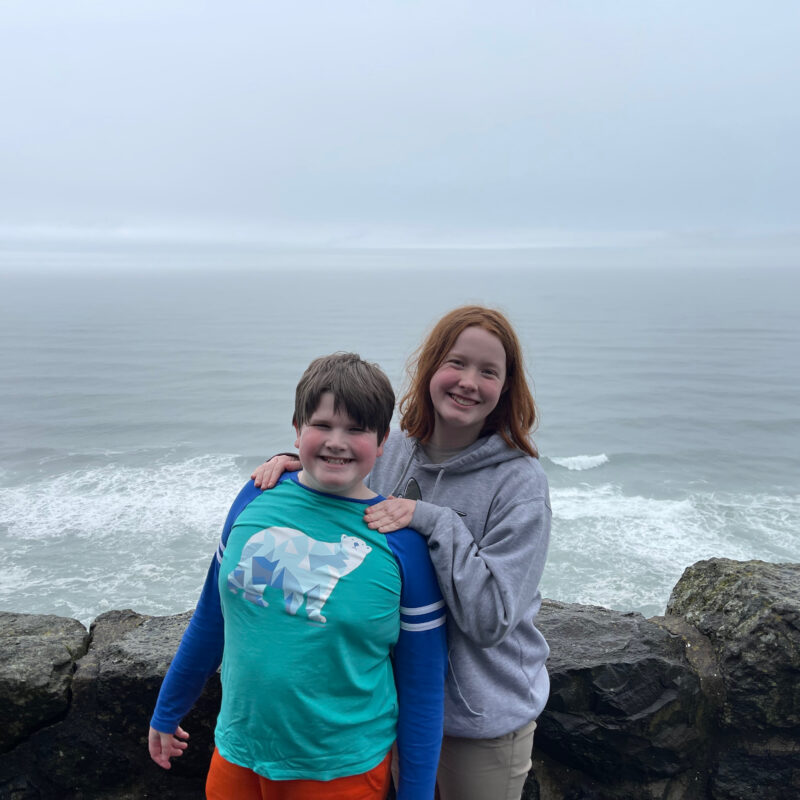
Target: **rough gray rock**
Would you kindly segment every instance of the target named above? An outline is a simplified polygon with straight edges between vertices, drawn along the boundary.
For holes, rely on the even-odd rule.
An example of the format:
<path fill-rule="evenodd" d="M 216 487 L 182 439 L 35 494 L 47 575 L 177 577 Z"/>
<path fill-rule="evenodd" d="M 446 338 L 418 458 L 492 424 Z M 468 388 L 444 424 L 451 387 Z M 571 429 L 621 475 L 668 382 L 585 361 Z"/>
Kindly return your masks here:
<path fill-rule="evenodd" d="M 772 564 L 759 561 L 739 562 L 723 559 L 712 559 L 688 567 L 672 592 L 667 609 L 667 615 L 680 615 L 707 637 L 719 663 L 725 694 L 719 728 L 714 744 L 717 755 L 712 786 L 712 797 L 722 799 L 765 797 L 776 800 L 800 797 L 800 564 Z"/>
<path fill-rule="evenodd" d="M 192 733 L 190 748 L 167 773 L 152 763 L 147 752 L 147 732 L 158 689 L 190 616 L 148 617 L 129 611 L 112 611 L 98 617 L 91 627 L 92 642 L 86 655 L 79 661 L 72 682 L 72 701 L 68 713 L 56 723 L 42 728 L 9 753 L 0 756 L 0 799 L 41 800 L 48 798 L 90 800 L 113 797 L 157 797 L 178 800 L 200 797 L 213 743 L 213 726 L 219 706 L 220 691 L 218 678 L 214 676 L 183 726 Z"/>
<path fill-rule="evenodd" d="M 759 561 L 739 562 L 723 559 L 713 559 L 695 564 L 687 569 L 672 591 L 667 608 L 667 615 L 680 615 L 710 639 L 725 673 L 728 697 L 724 720 L 727 725 L 763 729 L 797 729 L 800 725 L 800 566 L 791 564 L 772 564 Z"/>
<path fill-rule="evenodd" d="M 544 601 L 537 623 L 552 649 L 548 667 L 551 678 L 551 695 L 546 709 L 539 720 L 536 735 L 536 750 L 542 764 L 536 778 L 545 783 L 544 773 L 551 774 L 548 796 L 554 796 L 558 784 L 603 787 L 604 797 L 630 798 L 634 786 L 639 797 L 662 796 L 671 786 L 675 797 L 685 797 L 685 780 L 703 772 L 703 744 L 712 731 L 716 699 L 703 691 L 701 677 L 687 657 L 687 640 L 638 614 L 614 612 L 604 608 Z M 556 764 L 570 768 L 576 780 L 567 780 Z"/>
<path fill-rule="evenodd" d="M 674 589 L 666 616 L 646 620 L 639 615 L 545 601 L 538 621 L 550 645 L 551 699 L 538 724 L 533 769 L 525 788 L 525 800 L 790 800 L 800 796 L 800 566 L 714 560 L 691 566 Z M 145 736 L 157 692 L 190 615 L 150 618 L 127 610 L 103 614 L 92 624 L 90 648 L 85 652 L 86 630 L 73 620 L 10 614 L 0 617 L 0 712 L 8 739 L 7 751 L 0 754 L 0 800 L 130 800 L 149 797 L 178 800 L 201 797 L 212 744 L 212 730 L 219 703 L 219 681 L 214 677 L 184 725 L 192 734 L 190 748 L 167 773 L 149 761 Z"/>
<path fill-rule="evenodd" d="M 688 568 L 672 593 L 666 616 L 649 619 L 596 608 L 545 602 L 538 622 L 551 647 L 551 698 L 537 728 L 533 770 L 526 785 L 525 800 L 740 800 L 796 800 L 800 795 L 800 726 L 798 720 L 800 688 L 800 565 L 713 559 Z"/>
<path fill-rule="evenodd" d="M 41 616 L 0 612 L 0 696 L 5 701 L 0 704 L 0 752 L 6 751 L 41 727 L 56 720 L 66 714 L 70 704 L 72 680 L 76 662 L 86 653 L 90 635 L 78 621 L 56 616 Z"/>

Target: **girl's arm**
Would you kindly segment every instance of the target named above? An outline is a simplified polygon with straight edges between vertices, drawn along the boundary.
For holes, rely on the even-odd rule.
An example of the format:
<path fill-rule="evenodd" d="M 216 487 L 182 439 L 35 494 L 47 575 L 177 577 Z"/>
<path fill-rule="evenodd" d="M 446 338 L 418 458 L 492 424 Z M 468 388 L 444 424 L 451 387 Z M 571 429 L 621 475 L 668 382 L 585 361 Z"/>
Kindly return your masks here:
<path fill-rule="evenodd" d="M 299 460 L 296 455 L 287 453 L 281 453 L 272 457 L 267 461 L 257 467 L 250 476 L 254 481 L 256 487 L 262 489 L 271 489 L 276 485 L 281 475 L 285 472 L 297 471 L 302 468 Z"/>
<path fill-rule="evenodd" d="M 494 497 L 484 533 L 479 545 L 457 513 L 451 509 L 417 500 L 410 526 L 425 536 L 441 589 L 452 619 L 460 629 L 480 646 L 489 647 L 497 644 L 510 634 L 522 618 L 529 613 L 537 597 L 550 537 L 551 513 L 547 481 L 540 469 L 534 473 L 525 468 L 515 470 L 508 482 L 521 484 L 515 488 L 505 485 L 503 493 L 505 500 Z"/>

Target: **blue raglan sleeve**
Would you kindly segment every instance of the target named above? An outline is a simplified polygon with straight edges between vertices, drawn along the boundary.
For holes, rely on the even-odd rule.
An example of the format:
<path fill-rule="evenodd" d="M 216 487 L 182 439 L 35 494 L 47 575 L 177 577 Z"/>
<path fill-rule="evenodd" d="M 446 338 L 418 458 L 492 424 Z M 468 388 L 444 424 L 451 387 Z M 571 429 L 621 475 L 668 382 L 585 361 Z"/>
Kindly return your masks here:
<path fill-rule="evenodd" d="M 211 562 L 197 606 L 161 686 L 154 713 L 150 723 L 154 729 L 164 733 L 173 733 L 182 719 L 190 710 L 202 691 L 207 680 L 218 668 L 222 659 L 224 640 L 224 627 L 218 585 L 220 564 L 233 524 L 240 513 L 261 491 L 250 481 L 239 494 L 230 509 L 224 526 L 217 551 Z"/>
<path fill-rule="evenodd" d="M 422 798 L 433 798 L 443 730 L 444 684 L 447 668 L 446 611 L 424 538 L 415 531 L 404 529 L 387 535 L 387 542 L 398 562 L 402 578 L 399 638 L 394 650 L 394 667 L 399 709 L 397 741 L 399 756 L 399 773 L 398 800 L 418 800 Z"/>

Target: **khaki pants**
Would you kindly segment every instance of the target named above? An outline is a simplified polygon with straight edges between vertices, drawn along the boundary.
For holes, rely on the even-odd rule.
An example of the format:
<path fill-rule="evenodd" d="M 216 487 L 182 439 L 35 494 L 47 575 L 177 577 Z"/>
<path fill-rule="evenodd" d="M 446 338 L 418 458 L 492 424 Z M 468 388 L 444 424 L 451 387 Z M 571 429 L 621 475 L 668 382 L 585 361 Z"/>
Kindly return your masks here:
<path fill-rule="evenodd" d="M 532 765 L 531 756 L 536 722 L 531 722 L 516 731 L 494 739 L 468 739 L 444 736 L 437 778 L 440 800 L 520 800 L 524 784 Z"/>
<path fill-rule="evenodd" d="M 444 736 L 437 776 L 438 800 L 520 800 L 524 784 L 532 765 L 531 757 L 536 722 L 532 721 L 518 730 L 494 739 L 473 739 Z M 393 766 L 393 775 L 396 786 L 398 766 L 395 747 Z"/>

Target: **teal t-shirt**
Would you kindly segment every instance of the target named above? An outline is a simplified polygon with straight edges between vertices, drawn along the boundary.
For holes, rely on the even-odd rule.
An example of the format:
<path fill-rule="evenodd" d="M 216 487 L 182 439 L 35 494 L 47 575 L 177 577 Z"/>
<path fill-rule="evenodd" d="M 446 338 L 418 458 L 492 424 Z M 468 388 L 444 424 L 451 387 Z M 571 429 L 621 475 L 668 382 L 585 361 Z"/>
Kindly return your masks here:
<path fill-rule="evenodd" d="M 214 737 L 223 758 L 276 780 L 314 775 L 317 780 L 362 773 L 376 766 L 385 756 L 396 736 L 397 700 L 390 653 L 400 631 L 401 571 L 384 535 L 370 530 L 363 522 L 364 503 L 316 492 L 286 479 L 275 488 L 254 498 L 235 519 L 222 554 L 218 585 L 225 630 L 222 669 L 223 700 Z"/>

